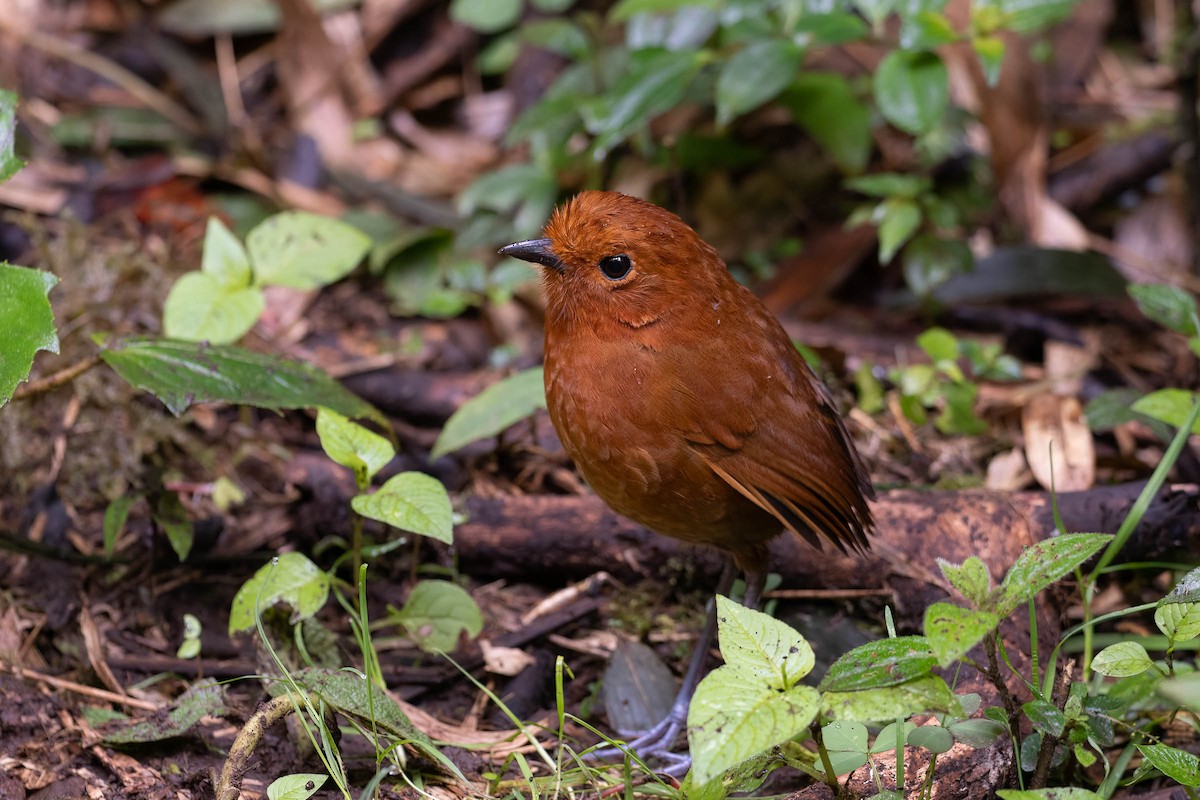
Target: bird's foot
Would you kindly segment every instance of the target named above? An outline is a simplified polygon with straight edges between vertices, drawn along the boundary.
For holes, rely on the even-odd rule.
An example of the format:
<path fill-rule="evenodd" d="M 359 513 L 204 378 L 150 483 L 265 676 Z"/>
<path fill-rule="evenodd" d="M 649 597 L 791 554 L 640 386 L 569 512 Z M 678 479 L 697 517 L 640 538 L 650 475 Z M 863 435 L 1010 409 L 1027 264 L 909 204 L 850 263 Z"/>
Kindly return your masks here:
<path fill-rule="evenodd" d="M 631 754 L 643 761 L 655 759 L 664 763 L 664 768 L 657 771 L 680 778 L 691 766 L 691 757 L 686 753 L 674 752 L 672 748 L 677 738 L 684 728 L 687 715 L 687 707 L 686 703 L 681 706 L 677 703 L 664 719 L 646 731 L 628 732 L 621 731 L 622 735 L 633 736 L 630 740 L 612 747 L 593 751 L 586 756 L 590 760 L 605 760 L 619 756 L 623 757 Z"/>

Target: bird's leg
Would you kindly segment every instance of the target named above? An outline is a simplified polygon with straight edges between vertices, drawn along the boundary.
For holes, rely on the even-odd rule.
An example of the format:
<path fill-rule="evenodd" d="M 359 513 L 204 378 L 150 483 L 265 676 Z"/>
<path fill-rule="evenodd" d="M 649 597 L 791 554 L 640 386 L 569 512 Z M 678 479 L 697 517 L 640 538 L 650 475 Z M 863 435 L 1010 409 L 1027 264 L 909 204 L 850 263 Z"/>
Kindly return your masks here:
<path fill-rule="evenodd" d="M 765 564 L 756 564 L 746 568 L 744 572 L 745 588 L 743 604 L 746 608 L 758 610 L 768 574 Z"/>
<path fill-rule="evenodd" d="M 670 711 L 661 721 L 646 731 L 621 733 L 635 737 L 623 745 L 595 751 L 588 755 L 592 759 L 603 759 L 633 751 L 641 759 L 656 758 L 668 762 L 668 766 L 662 771 L 668 774 L 681 775 L 690 767 L 691 760 L 689 755 L 672 752 L 672 745 L 686 724 L 688 710 L 692 696 L 700 680 L 709 650 L 717 632 L 716 603 L 714 598 L 709 607 L 705 626 L 697 642 L 696 648 Z M 715 593 L 728 596 L 736 570 L 732 559 L 727 559 Z"/>

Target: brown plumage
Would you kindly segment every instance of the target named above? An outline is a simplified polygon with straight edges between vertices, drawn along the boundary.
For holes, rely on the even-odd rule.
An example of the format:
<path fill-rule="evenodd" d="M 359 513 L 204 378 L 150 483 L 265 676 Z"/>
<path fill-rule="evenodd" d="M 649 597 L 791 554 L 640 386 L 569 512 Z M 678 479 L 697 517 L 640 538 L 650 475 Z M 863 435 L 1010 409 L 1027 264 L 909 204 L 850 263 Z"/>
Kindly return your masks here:
<path fill-rule="evenodd" d="M 565 448 L 596 493 L 615 510 L 657 532 L 688 542 L 714 546 L 731 554 L 754 590 L 766 571 L 766 542 L 785 527 L 819 548 L 823 538 L 844 549 L 866 549 L 872 521 L 866 499 L 874 496 L 870 480 L 826 389 L 806 365 L 782 327 L 749 291 L 736 282 L 715 250 L 674 214 L 644 201 L 617 193 L 588 191 L 557 208 L 540 239 L 507 246 L 501 252 L 541 264 L 546 297 L 545 382 L 550 415 Z"/>

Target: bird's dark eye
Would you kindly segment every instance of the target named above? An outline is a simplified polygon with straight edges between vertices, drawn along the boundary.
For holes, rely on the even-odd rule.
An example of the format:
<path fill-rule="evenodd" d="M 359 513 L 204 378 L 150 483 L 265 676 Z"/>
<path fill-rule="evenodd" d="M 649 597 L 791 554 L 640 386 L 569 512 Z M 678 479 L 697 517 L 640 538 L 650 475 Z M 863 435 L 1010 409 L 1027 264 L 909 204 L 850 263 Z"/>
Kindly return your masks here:
<path fill-rule="evenodd" d="M 618 280 L 623 278 L 629 273 L 632 268 L 632 263 L 629 257 L 624 254 L 620 254 L 602 258 L 599 263 L 599 267 L 603 274 L 611 280 Z"/>

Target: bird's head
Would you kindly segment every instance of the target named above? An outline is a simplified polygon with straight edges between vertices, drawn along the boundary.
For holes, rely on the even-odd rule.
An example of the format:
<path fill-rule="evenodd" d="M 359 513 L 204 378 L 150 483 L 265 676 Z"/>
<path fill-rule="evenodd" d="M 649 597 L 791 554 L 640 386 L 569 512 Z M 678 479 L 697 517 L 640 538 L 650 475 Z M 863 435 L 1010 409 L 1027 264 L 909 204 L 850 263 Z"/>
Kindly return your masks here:
<path fill-rule="evenodd" d="M 578 323 L 595 325 L 610 319 L 638 330 L 686 308 L 689 302 L 703 301 L 727 272 L 719 255 L 676 215 L 643 200 L 613 192 L 585 191 L 558 207 L 545 227 L 544 238 L 518 242 L 502 248 L 499 253 L 540 265 L 546 293 L 549 326 Z"/>

